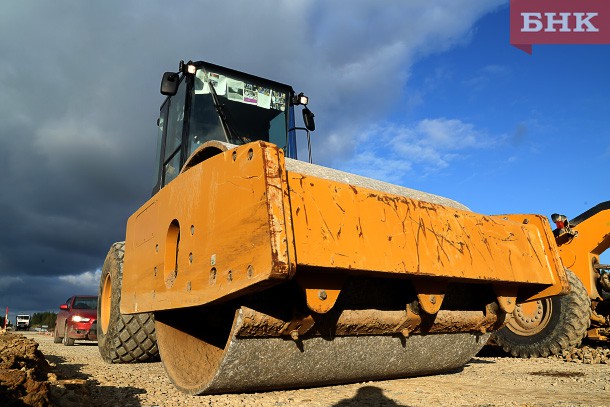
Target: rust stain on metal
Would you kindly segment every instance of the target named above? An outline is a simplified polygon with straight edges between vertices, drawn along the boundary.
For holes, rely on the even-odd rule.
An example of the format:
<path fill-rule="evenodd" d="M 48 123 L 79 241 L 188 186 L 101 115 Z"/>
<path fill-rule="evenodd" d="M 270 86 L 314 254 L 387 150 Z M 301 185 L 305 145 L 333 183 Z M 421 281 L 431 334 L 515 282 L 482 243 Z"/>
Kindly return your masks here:
<path fill-rule="evenodd" d="M 532 251 L 535 255 L 537 260 L 538 260 L 539 264 L 543 264 L 543 263 L 539 257 L 536 249 L 533 244 L 530 236 L 528 234 L 527 239 L 527 240 L 532 250 Z"/>
<path fill-rule="evenodd" d="M 165 277 L 164 281 L 167 288 L 172 288 L 175 282 L 177 274 L 176 270 L 174 270 L 170 272 Z"/>
<path fill-rule="evenodd" d="M 241 311 L 245 318 L 236 336 L 245 337 L 278 337 L 282 336 L 294 338 L 295 330 L 298 337 L 325 336 L 380 335 L 388 335 L 397 334 L 401 335 L 470 332 L 484 332 L 496 329 L 504 321 L 504 314 L 490 311 L 455 311 L 441 310 L 434 316 L 420 315 L 408 307 L 404 310 L 378 310 L 374 309 L 352 310 L 342 310 L 326 315 L 319 315 L 315 314 L 296 316 L 289 320 L 285 320 L 242 306 Z"/>

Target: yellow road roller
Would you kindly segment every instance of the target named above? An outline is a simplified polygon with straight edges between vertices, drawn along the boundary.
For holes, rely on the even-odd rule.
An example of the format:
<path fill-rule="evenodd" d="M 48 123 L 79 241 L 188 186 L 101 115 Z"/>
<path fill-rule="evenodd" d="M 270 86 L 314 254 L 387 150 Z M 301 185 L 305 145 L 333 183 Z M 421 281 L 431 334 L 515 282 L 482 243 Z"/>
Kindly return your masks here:
<path fill-rule="evenodd" d="M 188 62 L 163 75 L 161 93 L 167 96 L 160 110 L 157 178 L 152 197 L 128 219 L 125 241 L 112 245 L 103 267 L 99 291 L 98 342 L 102 358 L 111 363 L 147 361 L 159 356 L 169 377 L 178 389 L 190 394 L 245 392 L 397 378 L 442 372 L 462 367 L 485 345 L 491 332 L 501 328 L 518 303 L 567 293 L 568 283 L 548 221 L 541 215 L 480 215 L 453 200 L 312 164 L 310 148 L 307 161 L 298 160 L 297 147 L 315 129 L 314 114 L 307 108 L 308 98 L 287 85 L 205 62 Z M 297 127 L 294 110 L 301 104 L 304 127 Z"/>

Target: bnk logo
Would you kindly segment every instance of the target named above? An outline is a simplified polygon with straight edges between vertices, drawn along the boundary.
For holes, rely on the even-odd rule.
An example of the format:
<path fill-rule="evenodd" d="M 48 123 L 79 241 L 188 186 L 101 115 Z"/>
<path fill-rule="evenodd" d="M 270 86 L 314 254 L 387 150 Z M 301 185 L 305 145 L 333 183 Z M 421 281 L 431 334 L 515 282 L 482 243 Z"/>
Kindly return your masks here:
<path fill-rule="evenodd" d="M 510 5 L 511 44 L 531 55 L 533 44 L 610 44 L 610 1 L 606 0 L 511 0 Z"/>
<path fill-rule="evenodd" d="M 544 30 L 546 32 L 556 32 L 557 30 L 561 32 L 584 32 L 586 31 L 597 32 L 600 30 L 595 27 L 591 21 L 592 18 L 598 16 L 599 13 L 572 13 L 568 12 L 556 13 L 541 13 L 535 12 L 529 13 L 525 12 L 521 14 L 523 21 L 523 26 L 520 32 L 538 32 Z M 545 19 L 543 20 L 542 14 L 544 14 Z"/>

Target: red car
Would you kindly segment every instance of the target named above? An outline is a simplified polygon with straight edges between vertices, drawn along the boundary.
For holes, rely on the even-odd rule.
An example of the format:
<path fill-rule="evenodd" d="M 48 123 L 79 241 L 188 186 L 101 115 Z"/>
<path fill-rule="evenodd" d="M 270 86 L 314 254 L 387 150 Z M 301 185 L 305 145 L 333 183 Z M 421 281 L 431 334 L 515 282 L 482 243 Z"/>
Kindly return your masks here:
<path fill-rule="evenodd" d="M 54 334 L 54 342 L 57 343 L 63 342 L 64 345 L 69 346 L 74 345 L 75 340 L 97 340 L 97 325 L 96 321 L 97 315 L 97 308 L 98 296 L 93 296 L 78 295 L 69 298 L 65 304 L 60 305 L 60 311 L 57 316 Z"/>

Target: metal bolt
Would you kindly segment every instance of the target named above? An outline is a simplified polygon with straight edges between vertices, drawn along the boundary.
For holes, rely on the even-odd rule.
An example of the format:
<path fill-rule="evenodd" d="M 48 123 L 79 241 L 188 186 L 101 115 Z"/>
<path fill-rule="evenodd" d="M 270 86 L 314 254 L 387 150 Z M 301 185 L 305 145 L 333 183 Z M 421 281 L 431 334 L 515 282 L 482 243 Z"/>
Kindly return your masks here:
<path fill-rule="evenodd" d="M 195 231 L 194 225 L 191 225 L 191 230 L 190 228 L 191 234 L 192 235 L 194 235 L 194 231 Z"/>
<path fill-rule="evenodd" d="M 430 298 L 431 305 L 432 304 L 436 304 L 436 297 L 435 295 L 431 295 Z"/>
<path fill-rule="evenodd" d="M 327 299 L 327 294 L 325 290 L 319 290 L 319 294 L 318 295 L 319 299 L 324 301 L 325 300 Z"/>
<path fill-rule="evenodd" d="M 233 161 L 236 161 L 237 154 L 236 151 L 233 151 L 232 156 Z"/>
<path fill-rule="evenodd" d="M 253 269 L 252 265 L 249 265 L 247 271 L 248 278 L 252 278 L 253 274 Z"/>
<path fill-rule="evenodd" d="M 189 253 L 189 263 L 192 264 L 193 262 L 193 254 L 191 253 Z"/>
<path fill-rule="evenodd" d="M 191 285 L 191 281 L 188 281 L 187 284 L 187 292 L 190 292 L 192 287 Z"/>
<path fill-rule="evenodd" d="M 529 220 L 528 219 L 524 219 L 523 222 L 523 224 L 528 224 L 529 222 Z"/>
<path fill-rule="evenodd" d="M 248 160 L 251 160 L 253 157 L 253 149 L 249 149 L 248 154 Z"/>
<path fill-rule="evenodd" d="M 155 249 L 158 254 L 159 249 L 159 245 L 157 243 Z"/>
<path fill-rule="evenodd" d="M 154 276 L 158 275 L 157 274 L 157 267 L 154 267 Z"/>
<path fill-rule="evenodd" d="M 507 300 L 507 304 L 510 304 L 508 305 L 512 304 L 512 301 L 509 297 Z"/>

